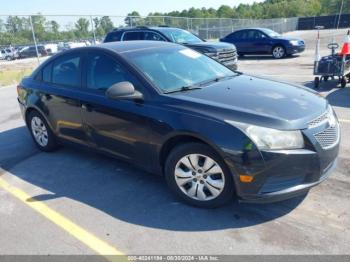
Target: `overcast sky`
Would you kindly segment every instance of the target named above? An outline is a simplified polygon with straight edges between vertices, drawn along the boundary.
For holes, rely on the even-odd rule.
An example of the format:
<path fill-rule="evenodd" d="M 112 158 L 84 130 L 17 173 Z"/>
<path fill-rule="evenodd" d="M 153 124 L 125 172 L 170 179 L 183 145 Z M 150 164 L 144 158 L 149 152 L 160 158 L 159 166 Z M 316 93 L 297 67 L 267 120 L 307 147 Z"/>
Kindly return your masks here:
<path fill-rule="evenodd" d="M 134 10 L 138 11 L 142 15 L 146 15 L 151 12 L 164 12 L 187 9 L 191 7 L 204 7 L 208 8 L 210 7 L 217 8 L 222 5 L 236 6 L 242 3 L 262 2 L 262 0 L 171 0 L 96 0 L 27 0 L 10 0 L 1 2 L 0 14 L 32 14 L 39 12 L 43 14 L 93 14 L 100 15 L 107 14 L 111 15 L 122 16 Z"/>

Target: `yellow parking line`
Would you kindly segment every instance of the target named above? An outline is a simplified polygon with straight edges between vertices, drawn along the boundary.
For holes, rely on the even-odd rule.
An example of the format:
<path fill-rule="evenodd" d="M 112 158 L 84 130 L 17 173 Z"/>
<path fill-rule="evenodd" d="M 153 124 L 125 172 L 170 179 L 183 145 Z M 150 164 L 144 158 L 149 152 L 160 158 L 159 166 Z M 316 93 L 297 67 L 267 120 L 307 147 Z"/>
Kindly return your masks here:
<path fill-rule="evenodd" d="M 124 256 L 120 257 L 120 255 L 124 255 L 123 253 L 107 243 L 101 240 L 59 213 L 49 207 L 43 203 L 39 201 L 30 201 L 32 200 L 31 196 L 26 193 L 18 188 L 11 185 L 0 177 L 0 188 L 2 188 L 21 201 L 61 228 L 93 250 L 98 254 L 104 256 L 107 260 L 112 261 L 118 261 L 125 260 Z"/>
<path fill-rule="evenodd" d="M 350 123 L 350 120 L 346 119 L 339 119 L 340 122 L 346 123 Z"/>

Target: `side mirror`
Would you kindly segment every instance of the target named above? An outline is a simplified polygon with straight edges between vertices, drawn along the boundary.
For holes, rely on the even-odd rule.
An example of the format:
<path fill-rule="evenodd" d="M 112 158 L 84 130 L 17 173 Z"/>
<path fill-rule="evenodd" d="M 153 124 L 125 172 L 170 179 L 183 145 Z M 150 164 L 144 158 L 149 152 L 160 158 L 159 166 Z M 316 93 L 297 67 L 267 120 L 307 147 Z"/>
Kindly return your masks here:
<path fill-rule="evenodd" d="M 132 83 L 126 81 L 124 82 L 120 82 L 113 85 L 109 88 L 107 89 L 106 94 L 107 97 L 114 100 L 121 99 L 126 99 L 141 100 L 143 99 L 143 95 L 135 89 Z"/>

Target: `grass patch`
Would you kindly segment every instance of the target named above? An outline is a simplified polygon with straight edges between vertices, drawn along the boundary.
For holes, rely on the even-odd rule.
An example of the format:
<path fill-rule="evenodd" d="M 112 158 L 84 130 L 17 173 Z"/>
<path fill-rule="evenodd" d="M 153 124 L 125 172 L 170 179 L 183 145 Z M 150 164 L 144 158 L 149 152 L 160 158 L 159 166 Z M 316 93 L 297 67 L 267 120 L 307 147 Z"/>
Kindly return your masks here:
<path fill-rule="evenodd" d="M 14 84 L 18 84 L 24 76 L 27 76 L 31 74 L 33 70 L 34 69 L 28 68 L 26 69 L 10 70 L 6 70 L 0 71 L 0 87 Z"/>

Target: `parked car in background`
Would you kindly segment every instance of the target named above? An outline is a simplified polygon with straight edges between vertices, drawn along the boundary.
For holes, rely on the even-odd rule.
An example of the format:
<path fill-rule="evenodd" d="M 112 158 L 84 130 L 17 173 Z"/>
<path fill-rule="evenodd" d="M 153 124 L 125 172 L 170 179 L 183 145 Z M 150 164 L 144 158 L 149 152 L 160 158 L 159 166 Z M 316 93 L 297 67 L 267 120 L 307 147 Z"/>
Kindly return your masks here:
<path fill-rule="evenodd" d="M 25 121 L 38 148 L 44 151 L 53 151 L 59 143 L 75 143 L 127 161 L 148 171 L 164 175 L 169 186 L 180 198 L 190 204 L 203 207 L 215 207 L 230 201 L 234 195 L 246 202 L 268 202 L 282 200 L 306 193 L 309 189 L 325 180 L 335 167 L 339 149 L 340 129 L 336 115 L 326 99 L 307 88 L 247 75 L 233 71 L 206 56 L 187 47 L 171 43 L 150 41 L 135 41 L 103 44 L 98 46 L 72 49 L 49 58 L 17 87 L 19 104 Z"/>
<path fill-rule="evenodd" d="M 36 57 L 37 55 L 36 47 L 34 46 L 23 47 L 19 52 L 19 58 L 25 58 Z M 38 45 L 37 47 L 39 56 L 47 56 L 48 54 L 45 48 L 46 47 L 42 45 Z"/>
<path fill-rule="evenodd" d="M 303 52 L 305 49 L 305 43 L 302 39 L 283 36 L 278 33 L 266 28 L 250 28 L 236 31 L 220 39 L 221 42 L 233 43 L 236 47 L 239 55 L 242 56 L 247 54 L 251 55 L 252 54 L 271 54 L 274 58 L 278 59 L 295 54 Z"/>
<path fill-rule="evenodd" d="M 197 36 L 183 29 L 167 27 L 150 27 L 140 26 L 140 27 L 116 29 L 106 35 L 104 42 L 124 41 L 141 40 L 163 41 L 176 43 L 184 45 L 206 55 L 223 64 L 229 68 L 235 70 L 237 69 L 237 55 L 236 48 L 233 44 L 212 42 L 207 42 L 201 39 Z"/>
<path fill-rule="evenodd" d="M 17 59 L 19 56 L 18 52 L 15 48 L 11 47 L 7 47 L 9 48 L 5 48 L 1 50 L 0 51 L 1 54 L 0 57 L 2 60 L 6 60 L 9 61 Z"/>
<path fill-rule="evenodd" d="M 58 52 L 58 45 L 54 43 L 50 43 L 48 44 L 44 44 L 45 49 L 48 55 L 52 55 Z"/>

